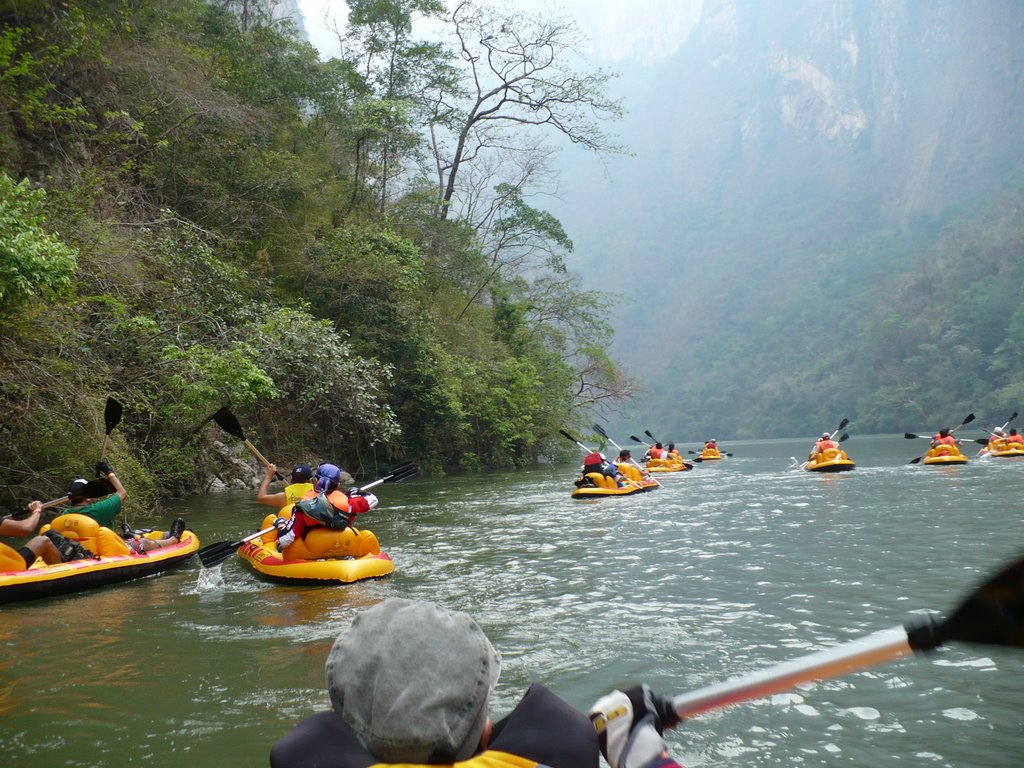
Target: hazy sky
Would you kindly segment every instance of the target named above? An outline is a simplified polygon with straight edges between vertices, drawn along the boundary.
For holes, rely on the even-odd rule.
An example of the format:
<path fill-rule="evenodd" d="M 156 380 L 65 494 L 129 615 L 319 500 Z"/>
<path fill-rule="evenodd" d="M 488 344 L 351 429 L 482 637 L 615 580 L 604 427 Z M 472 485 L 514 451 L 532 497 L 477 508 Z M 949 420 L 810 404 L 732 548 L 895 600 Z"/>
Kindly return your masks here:
<path fill-rule="evenodd" d="M 608 62 L 634 58 L 649 62 L 671 54 L 685 41 L 701 14 L 705 0 L 554 0 L 506 0 L 506 5 L 528 11 L 557 12 L 575 19 L 591 42 L 587 54 Z M 311 41 L 327 57 L 338 51 L 336 34 L 329 29 L 333 26 L 344 27 L 348 6 L 336 0 L 299 0 Z"/>

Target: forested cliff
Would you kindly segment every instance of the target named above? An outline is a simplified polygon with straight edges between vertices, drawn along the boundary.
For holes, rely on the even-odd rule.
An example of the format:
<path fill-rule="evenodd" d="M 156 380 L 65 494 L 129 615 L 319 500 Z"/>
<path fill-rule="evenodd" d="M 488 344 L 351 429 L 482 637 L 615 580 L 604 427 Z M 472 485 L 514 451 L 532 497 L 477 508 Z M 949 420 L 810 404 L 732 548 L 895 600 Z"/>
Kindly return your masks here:
<path fill-rule="evenodd" d="M 936 428 L 973 410 L 996 424 L 1024 404 L 1024 312 L 1019 304 L 1024 296 L 1024 19 L 1016 2 L 802 0 L 771 6 L 751 0 L 707 0 L 690 6 L 673 55 L 644 66 L 625 65 L 621 86 L 630 112 L 619 131 L 636 156 L 611 162 L 607 170 L 581 161 L 566 178 L 565 207 L 554 209 L 575 237 L 589 283 L 619 293 L 614 352 L 647 386 L 621 422 L 631 430 L 648 426 L 677 440 L 811 435 L 848 416 L 860 432 Z"/>
<path fill-rule="evenodd" d="M 355 474 L 410 457 L 433 469 L 522 465 L 567 448 L 553 441 L 584 404 L 622 397 L 629 385 L 593 338 L 608 333 L 596 312 L 599 294 L 580 290 L 564 262 L 574 246 L 557 220 L 530 202 L 549 172 L 550 142 L 571 141 L 599 152 L 618 151 L 600 124 L 619 115 L 618 103 L 604 96 L 605 73 L 572 69 L 572 26 L 461 3 L 453 12 L 433 0 L 354 3 L 343 56 L 326 62 L 260 2 L 208 3 L 197 0 L 72 0 L 62 4 L 9 0 L 0 6 L 0 462 L 5 504 L 60 495 L 69 479 L 90 471 L 104 435 L 103 402 L 112 395 L 126 406 L 109 455 L 138 499 L 199 490 L 216 465 L 209 443 L 222 435 L 206 419 L 228 405 L 263 452 L 278 462 L 334 460 Z M 426 16 L 449 31 L 448 44 L 420 40 L 412 21 Z M 558 75 L 559 90 L 531 72 Z M 517 99 L 494 104 L 493 93 L 516 93 Z"/>

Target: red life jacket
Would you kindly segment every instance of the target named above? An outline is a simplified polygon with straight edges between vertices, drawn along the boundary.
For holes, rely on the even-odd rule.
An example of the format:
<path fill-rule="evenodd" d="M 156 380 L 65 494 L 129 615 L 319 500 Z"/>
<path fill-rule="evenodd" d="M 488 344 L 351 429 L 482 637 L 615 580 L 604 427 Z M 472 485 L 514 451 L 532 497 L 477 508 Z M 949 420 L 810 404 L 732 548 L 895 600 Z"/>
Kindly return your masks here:
<path fill-rule="evenodd" d="M 651 447 L 649 451 L 650 455 L 652 459 L 660 459 L 664 457 L 665 451 L 663 448 Z"/>

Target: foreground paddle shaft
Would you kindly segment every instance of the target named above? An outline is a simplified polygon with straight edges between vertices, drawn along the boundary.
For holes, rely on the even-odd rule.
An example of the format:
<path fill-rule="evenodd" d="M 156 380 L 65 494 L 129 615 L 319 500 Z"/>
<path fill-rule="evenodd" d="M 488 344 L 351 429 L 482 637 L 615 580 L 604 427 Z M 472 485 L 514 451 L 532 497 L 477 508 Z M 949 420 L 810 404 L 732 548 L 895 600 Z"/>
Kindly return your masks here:
<path fill-rule="evenodd" d="M 856 670 L 896 659 L 911 653 L 913 649 L 906 628 L 895 627 L 834 648 L 810 654 L 751 674 L 674 697 L 673 705 L 680 719 L 686 719 L 704 712 L 745 701 L 764 697 L 783 690 L 788 690 L 801 683 L 834 677 Z"/>

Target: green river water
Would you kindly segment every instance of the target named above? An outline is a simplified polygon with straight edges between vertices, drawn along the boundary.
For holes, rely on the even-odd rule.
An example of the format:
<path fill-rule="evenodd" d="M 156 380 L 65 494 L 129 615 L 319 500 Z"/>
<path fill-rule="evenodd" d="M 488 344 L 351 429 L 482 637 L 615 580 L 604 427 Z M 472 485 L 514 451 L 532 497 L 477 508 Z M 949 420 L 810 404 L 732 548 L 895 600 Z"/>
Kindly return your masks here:
<path fill-rule="evenodd" d="M 258 581 L 237 557 L 208 572 L 196 561 L 161 576 L 77 595 L 0 607 L 0 736 L 4 764 L 21 768 L 140 766 L 206 768 L 267 765 L 268 748 L 299 719 L 327 705 L 322 666 L 331 642 L 360 609 L 391 595 L 434 600 L 476 616 L 504 658 L 493 714 L 508 712 L 531 681 L 542 681 L 579 709 L 612 687 L 643 680 L 662 693 L 677 694 L 891 627 L 926 611 L 946 614 L 985 577 L 1024 551 L 1024 461 L 999 458 L 946 468 L 907 465 L 927 444 L 890 436 L 853 437 L 844 446 L 859 466 L 851 473 L 827 476 L 791 470 L 790 456 L 806 456 L 811 439 L 724 443 L 735 457 L 662 478 L 665 488 L 621 498 L 581 501 L 569 498 L 576 467 L 429 479 L 379 487 L 381 505 L 364 520 L 397 564 L 387 579 L 333 587 L 280 586 Z M 952 644 L 926 657 L 914 657 L 694 718 L 668 735 L 674 755 L 686 766 L 903 766 L 977 768 L 1024 764 L 1024 651 Z M 168 503 L 157 525 L 181 514 L 206 545 L 254 532 L 265 513 L 250 494 L 227 494 Z"/>

